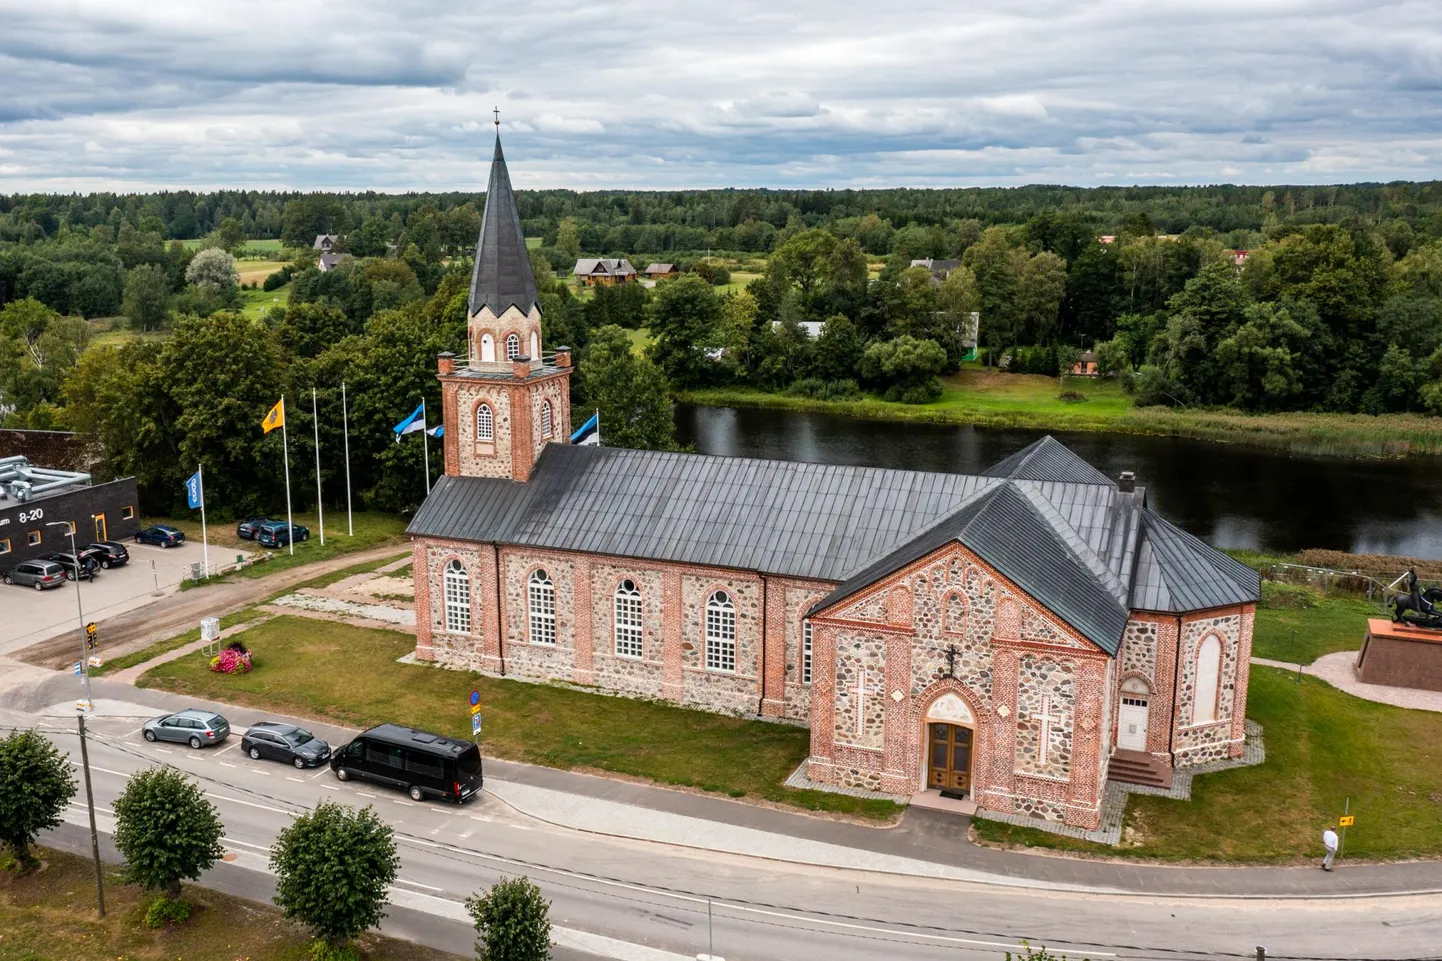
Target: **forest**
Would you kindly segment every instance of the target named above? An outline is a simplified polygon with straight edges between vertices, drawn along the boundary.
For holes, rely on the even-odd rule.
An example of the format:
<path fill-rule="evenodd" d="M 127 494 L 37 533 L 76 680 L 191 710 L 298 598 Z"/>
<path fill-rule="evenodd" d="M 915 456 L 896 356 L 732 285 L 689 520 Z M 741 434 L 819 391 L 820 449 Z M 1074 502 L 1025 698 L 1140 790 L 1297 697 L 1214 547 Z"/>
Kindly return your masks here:
<path fill-rule="evenodd" d="M 1058 375 L 1086 350 L 1143 405 L 1279 411 L 1442 413 L 1442 187 L 1429 183 L 1324 187 L 1062 188 L 789 192 L 752 190 L 657 193 L 521 191 L 518 199 L 541 295 L 547 343 L 577 348 L 576 405 L 602 408 L 608 444 L 669 446 L 669 390 L 733 385 L 818 398 L 873 397 L 928 404 L 967 355 L 968 317 L 980 316 L 979 362 L 1010 371 Z M 109 473 L 137 475 L 150 495 L 171 503 L 196 462 L 205 462 L 214 493 L 236 512 L 269 506 L 282 479 L 273 437 L 261 439 L 257 420 L 283 392 L 294 410 L 293 457 L 307 459 L 311 388 L 316 388 L 323 449 L 339 447 L 339 385 L 348 388 L 357 489 L 370 505 L 400 509 L 419 500 L 420 445 L 394 443 L 389 428 L 424 396 L 436 402 L 435 353 L 465 350 L 465 294 L 483 194 L 341 195 L 224 191 L 213 193 L 0 197 L 0 417 L 7 426 L 76 429 L 100 444 Z M 582 291 L 567 282 L 572 262 L 582 255 L 672 260 L 688 272 L 649 289 L 635 283 Z M 336 233 L 348 261 L 322 273 L 310 244 L 319 233 Z M 237 264 L 272 264 L 264 281 L 240 285 Z M 936 270 L 911 265 L 925 257 L 950 261 Z"/>

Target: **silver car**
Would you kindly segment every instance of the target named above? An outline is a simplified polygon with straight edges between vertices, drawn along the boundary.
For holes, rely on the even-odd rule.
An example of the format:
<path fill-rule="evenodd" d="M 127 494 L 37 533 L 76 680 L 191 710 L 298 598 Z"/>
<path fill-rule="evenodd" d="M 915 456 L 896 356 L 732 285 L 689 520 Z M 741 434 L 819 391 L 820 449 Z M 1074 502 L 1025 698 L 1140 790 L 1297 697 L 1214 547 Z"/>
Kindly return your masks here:
<path fill-rule="evenodd" d="M 148 721 L 142 727 L 143 737 L 150 742 L 169 741 L 189 744 L 192 748 L 197 749 L 224 741 L 230 733 L 230 726 L 225 718 L 214 712 L 196 709 L 187 709 L 174 714 L 155 718 Z"/>
<path fill-rule="evenodd" d="M 67 576 L 61 565 L 49 560 L 41 559 L 24 561 L 16 565 L 3 575 L 3 583 L 32 587 L 38 591 L 60 587 L 65 584 Z"/>

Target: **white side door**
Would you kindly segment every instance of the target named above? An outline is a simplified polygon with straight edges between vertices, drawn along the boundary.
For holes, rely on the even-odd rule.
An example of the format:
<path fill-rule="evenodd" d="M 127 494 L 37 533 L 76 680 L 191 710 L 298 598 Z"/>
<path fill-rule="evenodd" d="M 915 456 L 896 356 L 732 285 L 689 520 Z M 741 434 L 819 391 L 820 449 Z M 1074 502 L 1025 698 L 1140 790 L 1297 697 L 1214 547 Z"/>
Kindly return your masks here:
<path fill-rule="evenodd" d="M 1148 699 L 1140 697 L 1122 696 L 1119 714 L 1118 748 L 1126 750 L 1146 751 L 1146 736 L 1148 720 Z"/>

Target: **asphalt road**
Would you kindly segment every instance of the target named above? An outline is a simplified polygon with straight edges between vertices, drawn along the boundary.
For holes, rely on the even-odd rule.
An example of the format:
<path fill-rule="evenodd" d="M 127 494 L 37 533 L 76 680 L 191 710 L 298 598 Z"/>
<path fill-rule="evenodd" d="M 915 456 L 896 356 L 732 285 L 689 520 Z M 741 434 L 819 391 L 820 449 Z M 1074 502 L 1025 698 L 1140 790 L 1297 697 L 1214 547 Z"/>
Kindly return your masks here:
<path fill-rule="evenodd" d="M 596 954 L 638 961 L 675 961 L 708 952 L 731 961 L 825 957 L 829 961 L 887 958 L 997 960 L 1024 940 L 1076 958 L 1252 958 L 1257 945 L 1266 945 L 1269 957 L 1305 959 L 1420 959 L 1442 955 L 1442 898 L 1413 896 L 1295 901 L 1102 896 L 1014 889 L 803 866 L 579 833 L 527 818 L 487 794 L 463 807 L 434 802 L 418 804 L 380 787 L 336 781 L 327 767 L 302 772 L 275 762 L 253 761 L 239 753 L 239 729 L 221 747 L 193 751 L 181 745 L 152 745 L 140 739 L 140 718 L 97 718 L 92 722 L 91 763 L 102 835 L 111 828 L 110 807 L 130 773 L 161 762 L 193 775 L 222 813 L 229 861 L 209 873 L 203 883 L 264 901 L 271 895 L 266 849 L 293 815 L 328 797 L 352 805 L 372 805 L 395 827 L 403 861 L 387 931 L 464 954 L 473 940 L 461 901 L 503 876 L 525 874 L 553 901 L 552 920 L 560 929 L 560 960 Z M 0 725 L 39 726 L 79 762 L 73 718 L 35 716 L 4 710 Z M 87 851 L 82 791 L 67 820 L 48 842 Z"/>

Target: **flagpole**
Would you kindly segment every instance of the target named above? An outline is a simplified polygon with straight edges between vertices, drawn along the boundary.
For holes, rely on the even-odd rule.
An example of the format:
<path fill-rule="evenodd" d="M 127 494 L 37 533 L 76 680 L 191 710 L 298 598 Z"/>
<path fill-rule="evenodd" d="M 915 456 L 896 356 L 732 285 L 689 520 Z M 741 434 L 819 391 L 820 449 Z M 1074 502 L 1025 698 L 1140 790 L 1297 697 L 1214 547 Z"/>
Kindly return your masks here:
<path fill-rule="evenodd" d="M 430 492 L 430 486 L 428 462 L 428 424 L 424 396 L 421 405 L 422 422 L 423 446 L 425 481 L 426 490 L 428 497 Z"/>
<path fill-rule="evenodd" d="M 346 484 L 347 496 L 348 536 L 353 536 L 353 523 L 351 497 L 351 485 L 348 440 L 348 418 L 345 382 L 342 382 L 343 420 L 343 430 L 345 449 Z"/>
<path fill-rule="evenodd" d="M 597 445 L 600 446 L 602 442 L 601 437 L 599 417 L 599 410 L 598 408 L 594 410 L 594 415 L 596 418 L 597 427 L 596 428 Z"/>
<path fill-rule="evenodd" d="M 318 522 L 320 534 L 320 543 L 323 548 L 325 542 L 325 534 L 323 512 L 323 503 L 319 448 L 317 392 L 313 386 L 313 418 L 316 464 L 317 500 Z"/>
<path fill-rule="evenodd" d="M 208 538 L 206 522 L 205 497 L 203 483 L 203 464 L 199 464 L 197 473 L 200 498 L 200 505 L 202 524 L 203 558 L 206 578 L 210 576 L 210 568 L 208 558 Z"/>
<path fill-rule="evenodd" d="M 288 428 L 283 394 L 280 400 L 281 405 L 283 440 L 283 454 L 285 469 L 285 477 L 287 508 L 288 538 L 289 553 L 292 557 L 294 553 L 294 531 L 288 463 Z"/>

